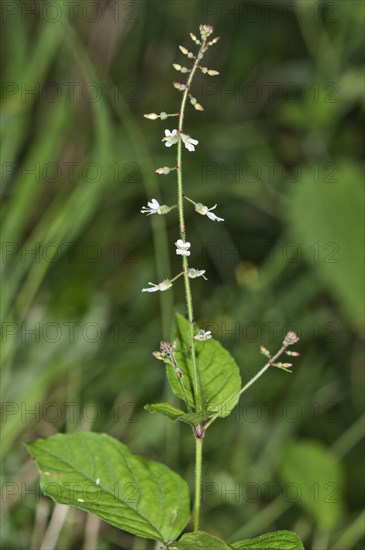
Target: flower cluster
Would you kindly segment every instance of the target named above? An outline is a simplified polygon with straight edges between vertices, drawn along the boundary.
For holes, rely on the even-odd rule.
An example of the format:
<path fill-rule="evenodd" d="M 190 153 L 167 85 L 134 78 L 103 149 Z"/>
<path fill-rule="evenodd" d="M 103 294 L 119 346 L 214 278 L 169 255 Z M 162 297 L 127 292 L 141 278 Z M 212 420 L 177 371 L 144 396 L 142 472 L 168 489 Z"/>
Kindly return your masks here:
<path fill-rule="evenodd" d="M 185 106 L 189 102 L 196 111 L 203 111 L 204 107 L 199 102 L 190 92 L 193 76 L 198 69 L 204 74 L 210 76 L 217 76 L 220 72 L 201 65 L 201 61 L 208 48 L 218 42 L 219 38 L 209 39 L 214 29 L 209 25 L 204 24 L 199 26 L 200 38 L 190 32 L 191 40 L 200 48 L 196 55 L 183 45 L 179 46 L 180 52 L 188 58 L 193 64 L 191 68 L 179 63 L 173 63 L 173 68 L 182 75 L 186 75 L 186 82 L 173 81 L 173 87 L 183 95 L 179 112 L 175 113 L 168 113 L 162 110 L 159 114 L 153 112 L 143 115 L 150 120 L 166 120 L 170 117 L 178 117 L 178 123 L 177 128 L 165 129 L 162 141 L 167 148 L 178 145 L 177 163 L 175 167 L 163 166 L 155 170 L 157 174 L 167 175 L 177 169 L 178 179 L 178 204 L 171 206 L 160 204 L 156 198 L 151 199 L 146 206 L 142 207 L 141 212 L 149 216 L 153 214 L 162 215 L 168 214 L 173 208 L 178 208 L 180 222 L 183 218 L 182 204 L 184 199 L 193 204 L 197 213 L 204 216 L 215 222 L 224 222 L 223 218 L 217 216 L 213 211 L 218 205 L 209 208 L 200 202 L 196 202 L 185 195 L 182 190 L 181 161 L 181 150 L 182 144 L 190 153 L 195 151 L 199 141 L 183 131 L 184 112 Z M 176 254 L 182 257 L 183 263 L 183 271 L 172 279 L 167 279 L 157 284 L 149 283 L 150 287 L 142 289 L 143 292 L 165 291 L 172 287 L 173 282 L 180 276 L 185 276 L 185 287 L 189 289 L 189 279 L 195 279 L 202 276 L 206 281 L 205 270 L 200 270 L 188 267 L 188 258 L 191 254 L 191 243 L 186 240 L 184 225 L 181 221 L 180 228 L 180 238 L 175 241 Z M 212 333 L 200 333 L 196 336 L 196 340 L 204 340 L 210 337 Z"/>
<path fill-rule="evenodd" d="M 284 362 L 276 362 L 277 358 L 284 353 L 289 356 L 296 357 L 300 356 L 299 352 L 293 351 L 288 351 L 287 347 L 295 344 L 299 341 L 299 337 L 294 331 L 289 331 L 286 335 L 282 343 L 280 350 L 273 356 L 268 349 L 261 345 L 260 348 L 260 353 L 269 359 L 268 364 L 281 369 L 287 372 L 293 372 L 289 369 L 292 367 L 292 363 Z"/>

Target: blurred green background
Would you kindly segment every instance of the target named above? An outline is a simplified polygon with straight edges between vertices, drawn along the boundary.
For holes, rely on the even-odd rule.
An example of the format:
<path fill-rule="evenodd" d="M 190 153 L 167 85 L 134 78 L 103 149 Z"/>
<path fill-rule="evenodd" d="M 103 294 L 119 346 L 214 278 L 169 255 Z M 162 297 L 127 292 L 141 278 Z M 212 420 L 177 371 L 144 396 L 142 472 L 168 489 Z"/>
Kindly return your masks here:
<path fill-rule="evenodd" d="M 217 208 L 225 223 L 215 224 L 187 207 L 187 228 L 192 247 L 192 266 L 207 270 L 208 281 L 192 281 L 195 316 L 200 326 L 210 331 L 234 354 L 246 382 L 264 362 L 257 349 L 261 343 L 275 352 L 287 330 L 295 329 L 301 336 L 293 375 L 272 370 L 248 392 L 230 418 L 215 424 L 205 441 L 202 529 L 230 541 L 277 529 L 294 529 L 309 549 L 364 549 L 363 388 L 363 223 L 362 158 L 363 80 L 362 71 L 364 4 L 358 0 L 219 2 L 180 1 L 26 2 L 7 0 L 2 2 L 2 262 L 2 535 L 4 549 L 141 549 L 154 547 L 77 510 L 54 505 L 39 494 L 36 469 L 22 443 L 62 431 L 90 430 L 107 432 L 127 444 L 135 452 L 166 463 L 193 484 L 193 442 L 189 428 L 144 412 L 145 403 L 168 400 L 175 405 L 161 366 L 151 355 L 162 337 L 172 337 L 174 310 L 185 312 L 181 280 L 168 293 L 140 294 L 147 281 L 158 282 L 181 269 L 173 244 L 178 235 L 176 210 L 167 217 L 142 217 L 139 209 L 154 197 L 169 205 L 176 203 L 175 175 L 156 176 L 156 167 L 174 165 L 174 151 L 162 146 L 163 130 L 175 125 L 144 120 L 143 112 L 176 112 L 180 96 L 171 81 L 180 80 L 171 63 L 187 64 L 177 45 L 193 46 L 188 34 L 204 22 L 212 24 L 222 41 L 208 52 L 205 65 L 222 73 L 213 79 L 199 74 L 192 92 L 205 107 L 204 114 L 188 108 L 185 130 L 200 142 L 194 154 L 185 153 L 185 192 L 196 200 Z"/>

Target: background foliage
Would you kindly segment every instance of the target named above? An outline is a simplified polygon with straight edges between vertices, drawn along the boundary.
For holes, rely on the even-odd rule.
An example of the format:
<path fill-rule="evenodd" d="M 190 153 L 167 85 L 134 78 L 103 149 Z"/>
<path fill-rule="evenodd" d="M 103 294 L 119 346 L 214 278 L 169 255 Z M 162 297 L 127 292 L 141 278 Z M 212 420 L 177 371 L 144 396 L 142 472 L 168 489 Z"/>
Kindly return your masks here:
<path fill-rule="evenodd" d="M 261 343 L 274 352 L 288 328 L 299 331 L 301 356 L 291 376 L 277 371 L 269 372 L 247 395 L 231 416 L 216 423 L 205 443 L 202 529 L 231 542 L 275 529 L 295 529 L 309 549 L 363 548 L 363 354 L 363 229 L 362 152 L 363 82 L 361 70 L 364 5 L 358 1 L 199 2 L 195 1 L 20 2 L 9 0 L 2 3 L 3 46 L 2 123 L 2 433 L 3 545 L 8 549 L 48 548 L 149 548 L 146 544 L 80 511 L 55 507 L 39 493 L 37 472 L 22 443 L 59 432 L 73 433 L 81 429 L 108 433 L 129 446 L 133 452 L 164 462 L 193 484 L 193 444 L 189 427 L 143 411 L 143 404 L 167 400 L 180 406 L 168 389 L 163 366 L 150 356 L 162 337 L 171 337 L 173 308 L 185 313 L 182 284 L 163 294 L 142 295 L 140 290 L 149 280 L 157 282 L 180 269 L 172 248 L 178 229 L 174 213 L 163 219 L 143 219 L 138 210 L 152 197 L 174 204 L 176 188 L 173 174 L 157 177 L 153 169 L 172 163 L 172 153 L 161 145 L 163 125 L 142 119 L 143 112 L 175 111 L 178 99 L 171 64 L 182 60 L 177 44 L 189 45 L 188 33 L 204 22 L 214 25 L 222 40 L 207 56 L 207 65 L 222 72 L 220 77 L 197 81 L 194 94 L 206 109 L 206 113 L 188 112 L 188 132 L 200 142 L 195 155 L 186 154 L 186 192 L 205 204 L 218 204 L 225 224 L 215 224 L 187 209 L 187 224 L 196 268 L 207 268 L 208 282 L 194 281 L 195 316 L 201 327 L 211 331 L 235 357 L 245 383 L 262 363 L 258 350 Z"/>

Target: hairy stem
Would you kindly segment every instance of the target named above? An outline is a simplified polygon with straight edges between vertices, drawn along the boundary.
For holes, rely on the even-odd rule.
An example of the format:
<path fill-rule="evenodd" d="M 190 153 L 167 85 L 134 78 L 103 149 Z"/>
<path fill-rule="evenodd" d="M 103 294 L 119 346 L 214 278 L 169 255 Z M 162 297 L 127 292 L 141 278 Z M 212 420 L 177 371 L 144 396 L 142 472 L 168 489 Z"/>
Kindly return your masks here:
<path fill-rule="evenodd" d="M 186 239 L 186 233 L 184 217 L 184 203 L 182 165 L 182 136 L 186 102 L 191 84 L 199 63 L 203 55 L 203 49 L 201 48 L 196 58 L 188 79 L 185 90 L 184 90 L 179 113 L 177 153 L 177 173 L 178 195 L 179 224 L 180 232 L 180 237 L 184 242 Z M 183 255 L 182 261 L 184 277 L 185 293 L 189 326 L 189 342 L 192 360 L 193 380 L 193 384 L 195 403 L 195 407 L 198 411 L 202 410 L 202 402 L 200 382 L 197 367 L 196 355 L 194 337 L 194 318 L 191 289 L 188 274 L 188 261 L 187 256 Z"/>
<path fill-rule="evenodd" d="M 179 221 L 180 237 L 184 242 L 186 239 L 186 233 L 184 215 L 184 201 L 183 184 L 182 161 L 182 136 L 186 102 L 195 73 L 206 48 L 204 41 L 195 60 L 195 61 L 186 84 L 180 107 L 178 127 L 177 160 L 178 212 L 179 210 Z M 202 410 L 202 397 L 199 376 L 197 366 L 194 333 L 194 319 L 192 297 L 189 277 L 188 276 L 188 261 L 187 256 L 183 255 L 182 260 L 187 311 L 189 326 L 189 346 L 191 351 L 193 378 L 193 390 L 195 402 L 195 408 L 198 412 Z M 196 433 L 196 454 L 195 477 L 195 503 L 194 530 L 198 531 L 199 527 L 201 492 L 202 449 L 202 437 L 198 437 Z"/>
<path fill-rule="evenodd" d="M 196 533 L 199 529 L 200 510 L 201 498 L 201 483 L 202 463 L 202 459 L 203 437 L 196 437 L 196 444 L 195 467 L 195 496 L 194 519 L 194 530 Z"/>

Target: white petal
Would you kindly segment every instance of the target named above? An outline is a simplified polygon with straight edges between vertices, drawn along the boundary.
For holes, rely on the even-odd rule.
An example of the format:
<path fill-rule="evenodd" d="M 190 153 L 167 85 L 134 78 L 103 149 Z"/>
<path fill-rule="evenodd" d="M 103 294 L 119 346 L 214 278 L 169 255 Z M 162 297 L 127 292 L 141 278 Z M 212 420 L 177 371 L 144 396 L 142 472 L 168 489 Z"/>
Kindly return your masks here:
<path fill-rule="evenodd" d="M 158 209 L 160 205 L 159 206 L 159 202 L 155 199 L 152 199 L 149 203 L 148 201 L 148 206 L 153 209 Z"/>
<path fill-rule="evenodd" d="M 146 288 L 142 289 L 142 292 L 154 292 L 159 290 L 159 286 L 154 284 L 154 283 L 149 282 L 148 284 L 152 286 L 150 288 Z"/>
<path fill-rule="evenodd" d="M 224 221 L 224 219 L 222 218 L 217 217 L 214 213 L 208 212 L 207 214 L 208 218 L 212 220 L 213 221 L 218 221 L 216 222 Z"/>

